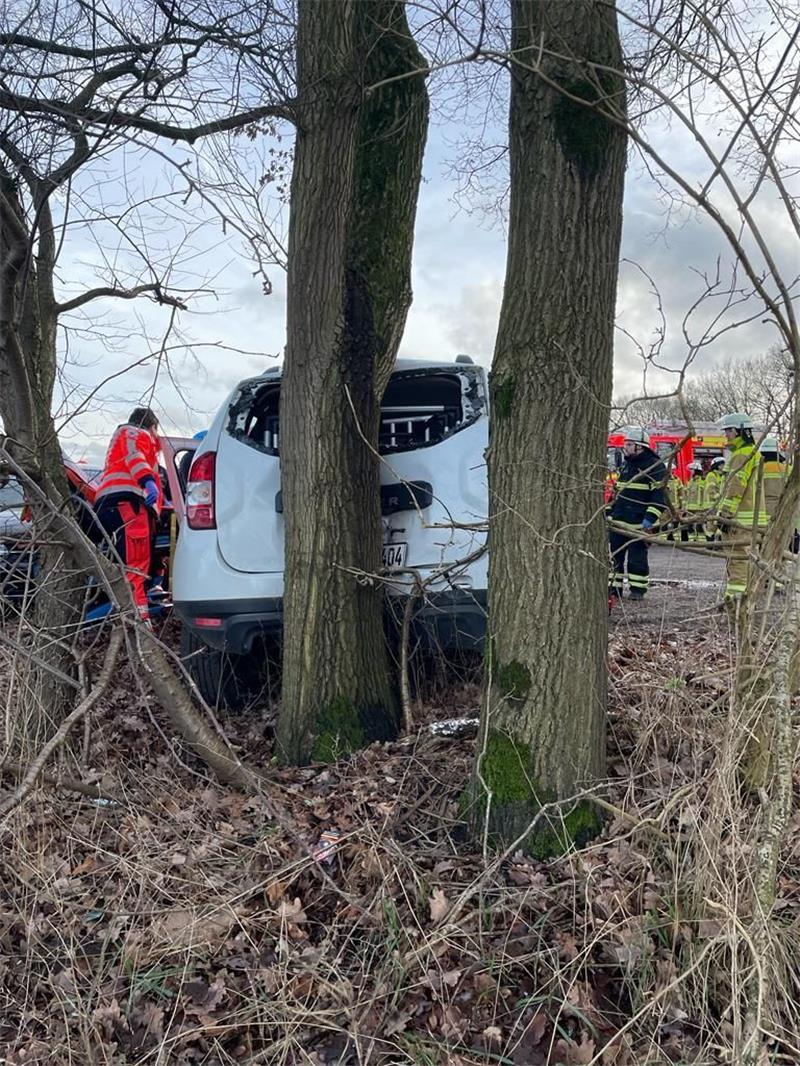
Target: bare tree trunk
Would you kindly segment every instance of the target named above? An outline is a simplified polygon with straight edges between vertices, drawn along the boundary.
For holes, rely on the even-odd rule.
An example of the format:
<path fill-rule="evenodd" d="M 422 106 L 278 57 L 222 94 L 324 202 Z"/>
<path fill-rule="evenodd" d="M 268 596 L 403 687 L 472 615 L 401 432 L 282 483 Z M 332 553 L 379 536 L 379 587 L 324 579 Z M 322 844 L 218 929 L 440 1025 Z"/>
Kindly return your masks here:
<path fill-rule="evenodd" d="M 34 184 L 38 209 L 36 234 L 30 233 L 15 183 L 4 169 L 0 173 L 0 302 L 0 410 L 13 452 L 32 479 L 46 491 L 48 498 L 68 506 L 69 492 L 51 411 L 56 368 L 57 309 L 51 285 L 55 253 L 51 216 L 44 189 Z M 35 584 L 34 611 L 36 657 L 55 669 L 36 670 L 32 684 L 25 689 L 25 707 L 20 709 L 18 738 L 24 749 L 36 750 L 54 732 L 73 705 L 73 688 L 58 676 L 75 677 L 75 660 L 70 648 L 80 616 L 83 583 L 75 554 L 68 545 L 48 535 L 51 512 L 32 502 L 32 533 L 40 572 Z"/>
<path fill-rule="evenodd" d="M 604 774 L 607 610 L 607 549 L 603 507 L 604 460 L 612 379 L 612 347 L 626 145 L 624 133 L 601 115 L 604 109 L 625 116 L 623 81 L 592 66 L 620 69 L 620 47 L 614 10 L 593 0 L 563 0 L 556 4 L 513 0 L 513 55 L 510 115 L 511 209 L 506 281 L 491 379 L 492 430 L 488 461 L 490 496 L 490 687 L 483 718 L 474 785 L 473 828 L 496 842 L 509 842 L 523 832 L 543 803 L 566 799 Z M 538 825 L 526 842 L 531 853 L 545 856 L 596 832 L 598 816 L 586 801 L 564 809 L 561 822 Z"/>
<path fill-rule="evenodd" d="M 332 759 L 373 739 L 392 737 L 397 731 L 397 699 L 384 640 L 381 591 L 375 584 L 355 581 L 352 572 L 375 573 L 380 567 L 381 535 L 377 449 L 379 403 L 397 351 L 411 297 L 410 260 L 428 108 L 423 76 L 406 78 L 364 95 L 364 85 L 424 66 L 410 35 L 401 1 L 383 0 L 364 5 L 356 0 L 300 0 L 298 28 L 298 68 L 302 118 L 296 142 L 290 223 L 286 359 L 281 398 L 281 459 L 286 529 L 283 698 L 278 724 L 278 751 L 285 762 Z"/>

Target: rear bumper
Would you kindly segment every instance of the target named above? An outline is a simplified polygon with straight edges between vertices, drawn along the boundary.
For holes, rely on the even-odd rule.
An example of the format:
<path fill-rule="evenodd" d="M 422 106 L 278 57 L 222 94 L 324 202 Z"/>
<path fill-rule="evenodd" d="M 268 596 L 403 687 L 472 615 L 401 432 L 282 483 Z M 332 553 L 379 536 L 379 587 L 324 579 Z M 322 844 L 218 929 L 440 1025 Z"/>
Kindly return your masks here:
<path fill-rule="evenodd" d="M 184 624 L 190 628 L 202 642 L 215 649 L 241 655 L 249 653 L 255 640 L 262 636 L 279 636 L 282 630 L 283 616 L 282 597 L 271 597 L 246 600 L 183 601 L 174 603 L 174 608 Z M 413 619 L 413 638 L 427 650 L 481 650 L 484 644 L 486 632 L 486 590 L 437 592 L 428 595 L 416 606 Z M 402 615 L 405 597 L 392 597 L 392 613 L 398 625 Z"/>
<path fill-rule="evenodd" d="M 487 591 L 483 590 L 455 590 L 432 593 L 421 600 L 414 613 L 413 622 L 413 635 L 428 651 L 479 651 L 483 649 L 487 628 Z"/>
<path fill-rule="evenodd" d="M 271 598 L 174 602 L 174 608 L 184 624 L 190 628 L 201 641 L 215 649 L 241 655 L 249 653 L 255 640 L 260 636 L 269 635 L 275 636 L 280 633 L 283 621 L 282 598 Z"/>

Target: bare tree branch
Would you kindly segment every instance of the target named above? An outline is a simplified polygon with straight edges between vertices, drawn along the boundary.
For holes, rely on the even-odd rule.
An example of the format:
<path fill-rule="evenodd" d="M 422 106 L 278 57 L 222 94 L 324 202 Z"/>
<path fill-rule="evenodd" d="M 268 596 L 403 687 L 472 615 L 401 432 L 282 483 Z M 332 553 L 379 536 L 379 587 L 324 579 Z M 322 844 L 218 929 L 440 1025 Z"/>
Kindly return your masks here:
<path fill-rule="evenodd" d="M 148 293 L 152 293 L 154 302 L 175 308 L 185 310 L 187 305 L 180 299 L 165 292 L 159 283 L 141 285 L 130 289 L 125 289 L 113 286 L 99 286 L 69 300 L 56 305 L 56 312 L 60 315 L 74 310 L 96 299 L 107 297 L 112 297 L 125 300 L 131 300 Z"/>
<path fill-rule="evenodd" d="M 132 129 L 151 133 L 164 138 L 191 144 L 205 136 L 240 129 L 268 118 L 277 118 L 296 123 L 299 119 L 298 102 L 292 98 L 278 103 L 259 106 L 189 127 L 183 127 L 151 117 L 142 113 L 92 107 L 78 102 L 74 104 L 51 99 L 44 100 L 0 89 L 0 109 L 27 115 L 43 115 L 58 118 L 66 122 L 79 122 L 119 129 Z"/>

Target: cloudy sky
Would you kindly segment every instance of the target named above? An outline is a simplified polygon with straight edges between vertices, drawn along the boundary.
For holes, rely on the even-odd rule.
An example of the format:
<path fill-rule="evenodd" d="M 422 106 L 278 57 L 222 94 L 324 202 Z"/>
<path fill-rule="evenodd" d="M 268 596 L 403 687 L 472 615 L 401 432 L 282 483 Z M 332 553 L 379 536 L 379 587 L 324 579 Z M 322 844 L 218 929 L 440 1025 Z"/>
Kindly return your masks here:
<path fill-rule="evenodd" d="M 177 196 L 126 218 L 121 226 L 68 233 L 61 262 L 61 291 L 72 294 L 117 270 L 118 276 L 142 277 L 134 250 L 146 243 L 158 262 L 172 261 L 175 284 L 202 289 L 173 320 L 168 307 L 107 301 L 93 306 L 91 315 L 73 318 L 62 383 L 61 437 L 65 452 L 95 462 L 101 459 L 110 433 L 134 403 L 152 401 L 168 431 L 190 434 L 205 426 L 238 379 L 257 373 L 281 354 L 284 344 L 285 276 L 278 266 L 269 270 L 273 291 L 268 297 L 238 234 L 222 227 L 210 206 Z M 659 341 L 658 367 L 679 367 L 708 328 L 726 301 L 718 295 L 706 300 L 685 320 L 692 306 L 718 277 L 722 293 L 729 289 L 732 257 L 712 221 L 665 198 L 636 152 L 631 153 L 627 178 L 622 265 L 619 286 L 615 394 L 642 392 L 642 353 Z M 418 210 L 413 270 L 414 297 L 400 355 L 446 359 L 464 351 L 489 366 L 495 337 L 505 268 L 506 234 L 473 203 L 471 212 L 456 204 L 457 183 L 448 170 L 454 151 L 452 127 L 435 121 L 430 132 Z M 181 183 L 164 164 L 129 153 L 125 160 L 107 159 L 102 175 L 93 172 L 82 192 L 88 206 L 99 195 L 106 205 L 122 205 L 130 188 L 153 197 L 168 184 L 181 191 Z M 694 366 L 702 371 L 723 357 L 758 354 L 779 338 L 758 316 L 697 349 Z M 789 231 L 774 194 L 767 189 L 754 204 L 770 246 L 781 264 L 797 264 L 796 236 Z M 673 124 L 650 127 L 648 134 L 670 162 L 699 182 L 705 169 L 691 138 Z M 650 368 L 647 390 L 657 392 L 670 388 L 667 369 Z M 757 309 L 751 300 L 730 310 L 722 323 L 749 319 Z"/>

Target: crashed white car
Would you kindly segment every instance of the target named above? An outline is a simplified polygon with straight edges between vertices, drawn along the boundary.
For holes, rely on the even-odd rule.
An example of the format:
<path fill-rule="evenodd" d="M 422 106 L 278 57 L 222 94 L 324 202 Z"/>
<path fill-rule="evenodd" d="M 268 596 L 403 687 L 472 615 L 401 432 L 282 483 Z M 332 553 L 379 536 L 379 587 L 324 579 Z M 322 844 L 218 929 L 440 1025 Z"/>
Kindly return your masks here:
<path fill-rule="evenodd" d="M 279 398 L 282 370 L 275 368 L 240 383 L 225 402 L 195 454 L 188 477 L 185 519 L 178 539 L 172 583 L 173 603 L 183 622 L 184 653 L 188 667 L 206 700 L 234 705 L 254 680 L 254 668 L 265 658 L 260 639 L 281 633 L 285 533 L 280 478 Z M 487 559 L 483 548 L 488 510 L 485 453 L 488 442 L 488 403 L 486 370 L 462 355 L 453 363 L 399 360 L 383 397 L 380 431 L 383 562 L 386 571 L 416 570 L 426 586 L 413 622 L 419 638 L 446 648 L 480 646 L 485 634 Z M 412 578 L 400 572 L 390 586 L 391 596 L 406 597 Z"/>

